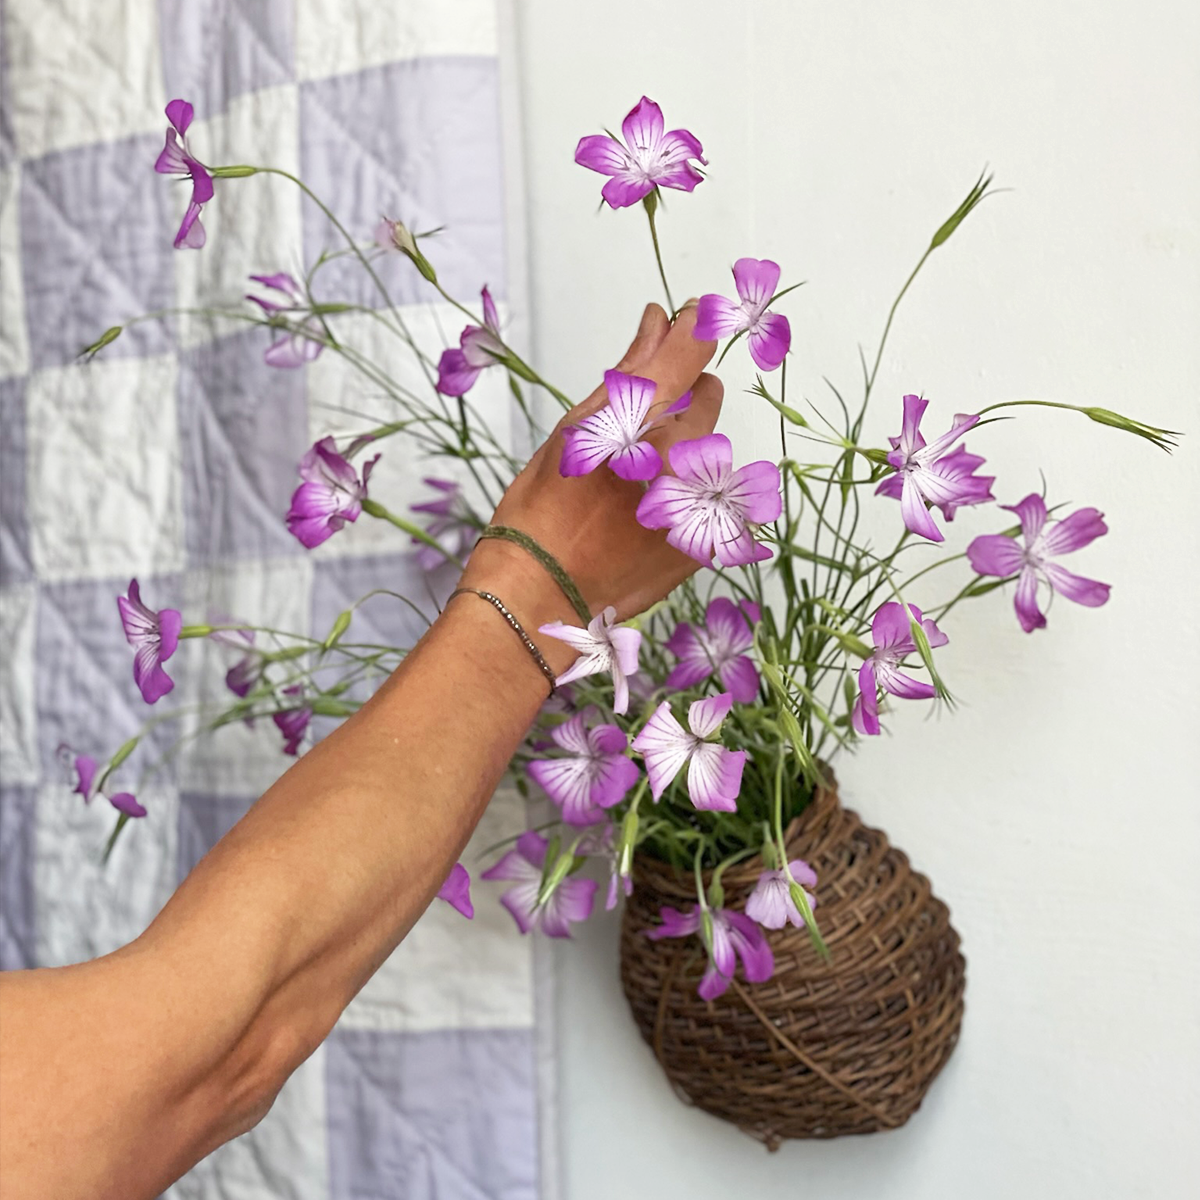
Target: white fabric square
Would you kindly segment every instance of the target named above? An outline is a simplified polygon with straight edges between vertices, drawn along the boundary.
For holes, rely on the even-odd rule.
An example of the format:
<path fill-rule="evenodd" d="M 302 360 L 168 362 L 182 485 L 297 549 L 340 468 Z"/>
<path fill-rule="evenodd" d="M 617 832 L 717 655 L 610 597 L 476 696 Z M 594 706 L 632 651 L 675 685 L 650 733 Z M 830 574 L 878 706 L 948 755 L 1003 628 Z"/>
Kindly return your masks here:
<path fill-rule="evenodd" d="M 282 560 L 240 563 L 231 567 L 190 572 L 185 576 L 183 611 L 188 622 L 211 623 L 233 620 L 303 634 L 308 632 L 313 569 L 307 556 Z M 188 741 L 177 762 L 177 776 L 181 791 L 252 798 L 266 791 L 294 760 L 282 752 L 283 738 L 269 719 L 249 728 L 240 720 Z M 179 647 L 177 676 L 186 706 L 205 705 L 203 713 L 189 713 L 182 723 L 180 733 L 186 738 L 204 721 L 210 721 L 238 698 L 225 685 L 225 674 L 241 656 L 239 652 L 206 638 L 185 640 Z M 296 643 L 259 632 L 254 643 L 258 649 L 276 649 Z"/>
<path fill-rule="evenodd" d="M 164 129 L 165 102 L 157 0 L 68 0 L 40 0 L 36 3 L 8 4 L 1 9 L 8 81 L 6 94 L 19 155 L 28 160 L 56 150 Z"/>
<path fill-rule="evenodd" d="M 307 368 L 310 432 L 313 442 L 330 433 L 343 445 L 344 439 L 408 415 L 401 401 L 389 397 L 380 385 L 353 369 L 340 356 L 327 351 Z M 380 456 L 369 481 L 369 496 L 397 516 L 418 523 L 429 519 L 409 511 L 410 504 L 432 498 L 432 491 L 420 482 L 426 476 L 455 479 L 464 484 L 467 498 L 485 517 L 491 511 L 461 462 L 451 457 L 432 457 L 404 432 L 387 438 L 357 457 L 356 466 L 379 452 Z M 394 384 L 419 398 L 422 404 L 457 420 L 457 400 L 437 395 L 410 348 L 379 320 L 357 312 L 334 319 L 333 332 L 340 341 L 384 371 Z M 341 556 L 412 552 L 411 536 L 387 522 L 364 514 L 311 552 L 316 555 Z M 401 306 L 393 311 L 434 365 L 447 345 L 458 345 L 459 334 L 467 322 L 461 313 L 445 304 Z M 499 368 L 485 370 L 465 398 L 473 427 L 488 423 L 501 445 L 510 445 L 512 402 L 506 373 Z M 453 430 L 439 423 L 436 436 L 455 442 Z M 484 468 L 480 473 L 489 484 L 493 500 L 499 499 L 499 490 Z M 497 305 L 502 329 L 507 315 L 506 305 Z"/>
<path fill-rule="evenodd" d="M 36 732 L 37 714 L 34 681 L 34 652 L 36 625 L 36 589 L 32 583 L 0 588 L 0 695 L 0 781 L 9 785 L 31 785 L 37 782 L 39 774 Z"/>
<path fill-rule="evenodd" d="M 289 1078 L 267 1116 L 254 1129 L 219 1148 L 163 1194 L 163 1200 L 311 1200 L 328 1200 L 328 1160 L 325 1079 L 325 1049 L 324 1044 Z"/>
<path fill-rule="evenodd" d="M 252 274 L 269 274 L 285 270 L 302 277 L 301 192 L 296 185 L 275 175 L 214 180 L 215 196 L 203 209 L 202 219 L 208 240 L 201 252 L 181 251 L 175 257 L 176 296 L 181 307 L 231 305 L 257 314 L 258 310 L 244 300 Z M 226 112 L 195 121 L 187 134 L 195 152 L 206 162 L 275 167 L 299 175 L 296 87 L 285 85 L 249 93 L 231 100 Z M 179 319 L 180 341 L 189 347 L 228 330 L 227 323 L 218 328 L 211 318 L 191 316 Z"/>
<path fill-rule="evenodd" d="M 0 172 L 0 263 L 4 264 L 0 276 L 0 312 L 4 315 L 0 325 L 0 379 L 24 375 L 29 371 L 29 352 L 20 248 L 19 200 L 20 164 Z"/>
<path fill-rule="evenodd" d="M 131 575 L 176 571 L 183 566 L 181 475 L 175 396 L 177 366 L 173 355 L 138 360 L 114 358 L 38 371 L 31 376 L 27 393 L 28 453 L 27 487 L 33 559 L 39 578 L 50 580 L 77 578 L 127 578 Z"/>
<path fill-rule="evenodd" d="M 314 80 L 403 60 L 444 56 L 495 56 L 498 44 L 496 0 L 408 0 L 402 5 L 361 5 L 350 20 L 342 0 L 296 0 L 295 65 L 298 80 Z"/>
<path fill-rule="evenodd" d="M 107 790 L 133 790 L 149 814 L 126 824 L 106 865 L 102 860 L 104 849 L 120 814 L 101 795 L 87 803 L 64 782 L 44 784 L 37 790 L 34 875 L 37 900 L 37 962 L 43 966 L 64 965 L 108 954 L 141 934 L 176 888 L 177 865 L 178 792 L 164 784 L 133 788 L 136 772 L 126 765 Z"/>
<path fill-rule="evenodd" d="M 510 884 L 479 883 L 478 874 L 492 863 L 493 855 L 481 861 L 482 852 L 501 840 L 519 835 L 528 825 L 525 803 L 513 788 L 504 787 L 494 796 L 461 859 L 471 874 L 475 916 L 470 922 L 448 904 L 436 899 L 401 944 L 345 1011 L 339 1023 L 344 1028 L 398 1031 L 427 1031 L 440 1029 L 527 1028 L 534 1024 L 533 941 L 519 932 L 510 914 L 498 902 L 498 894 Z"/>

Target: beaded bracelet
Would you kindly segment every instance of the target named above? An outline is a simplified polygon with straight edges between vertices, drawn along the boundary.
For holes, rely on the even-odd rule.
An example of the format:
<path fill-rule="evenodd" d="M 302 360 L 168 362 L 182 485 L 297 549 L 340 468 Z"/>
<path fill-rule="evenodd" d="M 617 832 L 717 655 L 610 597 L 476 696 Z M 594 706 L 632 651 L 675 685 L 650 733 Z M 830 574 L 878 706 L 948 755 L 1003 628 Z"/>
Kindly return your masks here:
<path fill-rule="evenodd" d="M 454 590 L 447 600 L 447 604 L 457 596 L 468 593 L 476 595 L 488 602 L 497 610 L 516 633 L 539 667 L 549 684 L 549 695 L 554 696 L 556 689 L 556 674 L 547 662 L 538 648 L 517 620 L 498 597 L 487 591 L 470 587 L 461 587 Z"/>

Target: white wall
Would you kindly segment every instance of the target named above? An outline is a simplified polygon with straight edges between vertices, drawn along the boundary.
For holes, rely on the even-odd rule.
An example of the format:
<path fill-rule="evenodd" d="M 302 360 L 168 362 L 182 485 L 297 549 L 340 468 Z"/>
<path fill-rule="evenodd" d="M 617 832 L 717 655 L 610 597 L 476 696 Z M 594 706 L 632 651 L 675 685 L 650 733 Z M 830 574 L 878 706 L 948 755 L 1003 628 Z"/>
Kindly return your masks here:
<path fill-rule="evenodd" d="M 1000 399 L 1032 396 L 1106 405 L 1191 434 L 1174 458 L 1075 417 L 1036 412 L 970 438 L 1002 476 L 997 490 L 1011 501 L 1038 487 L 1044 468 L 1055 499 L 1102 507 L 1112 530 L 1071 565 L 1114 584 L 1111 603 L 1097 612 L 1057 603 L 1047 632 L 1022 635 L 1006 598 L 976 605 L 948 627 L 952 640 L 942 659 L 962 709 L 930 722 L 910 705 L 885 737 L 839 767 L 846 794 L 930 874 L 963 936 L 970 969 L 964 1040 L 921 1112 L 902 1132 L 824 1144 L 790 1144 L 776 1155 L 674 1099 L 630 1021 L 616 978 L 616 920 L 601 917 L 561 953 L 561 1110 L 567 1200 L 713 1195 L 967 1198 L 1184 1197 L 1200 1178 L 1200 959 L 1200 797 L 1197 790 L 1197 463 L 1200 369 L 1200 9 L 1184 0 L 1016 0 L 1005 5 L 921 0 L 901 4 L 611 0 L 601 5 L 523 0 L 520 27 L 535 329 L 543 371 L 581 395 L 621 351 L 657 281 L 641 211 L 595 213 L 601 179 L 571 163 L 577 137 L 613 126 L 644 91 L 704 141 L 712 176 L 691 196 L 672 197 L 662 230 L 677 297 L 729 287 L 728 265 L 741 254 L 773 257 L 809 284 L 786 303 L 795 333 L 792 379 L 817 398 L 822 373 L 854 389 L 856 342 L 875 343 L 889 301 L 936 227 L 988 162 L 1011 192 L 988 201 L 934 261 L 904 307 L 881 373 L 873 437 L 896 431 L 901 392 L 924 391 L 942 418 Z M 775 425 L 737 389 L 746 376 L 730 371 L 724 425 L 743 454 L 774 447 Z M 958 537 L 995 529 L 995 512 L 960 516 Z"/>

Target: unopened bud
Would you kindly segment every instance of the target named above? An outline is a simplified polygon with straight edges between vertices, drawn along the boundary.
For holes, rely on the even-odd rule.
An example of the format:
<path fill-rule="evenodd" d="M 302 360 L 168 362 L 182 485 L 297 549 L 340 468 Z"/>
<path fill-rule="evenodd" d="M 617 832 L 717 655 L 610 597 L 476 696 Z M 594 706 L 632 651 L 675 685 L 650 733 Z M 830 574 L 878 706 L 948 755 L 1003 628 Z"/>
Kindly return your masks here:
<path fill-rule="evenodd" d="M 93 358 L 99 351 L 117 339 L 123 331 L 123 327 L 119 325 L 109 328 L 94 342 L 80 351 L 79 357 Z"/>
<path fill-rule="evenodd" d="M 1178 438 L 1182 435 L 1178 432 L 1156 428 L 1101 407 L 1085 407 L 1080 410 L 1093 421 L 1131 433 L 1150 441 L 1160 448 L 1169 451 L 1173 449 Z"/>
<path fill-rule="evenodd" d="M 395 249 L 408 257 L 425 279 L 432 283 L 437 284 L 436 271 L 419 249 L 416 239 L 410 230 L 401 222 L 383 218 L 375 229 L 375 243 L 385 248 Z"/>
<path fill-rule="evenodd" d="M 347 717 L 354 714 L 358 709 L 358 705 L 341 701 L 328 697 L 323 696 L 314 698 L 308 706 L 313 714 L 334 717 Z"/>
<path fill-rule="evenodd" d="M 328 635 L 323 643 L 323 649 L 328 650 L 333 647 L 350 626 L 354 610 L 348 609 L 341 612 L 337 617 Z"/>
<path fill-rule="evenodd" d="M 131 738 L 122 745 L 115 753 L 110 761 L 106 774 L 113 772 L 130 756 L 139 743 L 140 735 Z"/>

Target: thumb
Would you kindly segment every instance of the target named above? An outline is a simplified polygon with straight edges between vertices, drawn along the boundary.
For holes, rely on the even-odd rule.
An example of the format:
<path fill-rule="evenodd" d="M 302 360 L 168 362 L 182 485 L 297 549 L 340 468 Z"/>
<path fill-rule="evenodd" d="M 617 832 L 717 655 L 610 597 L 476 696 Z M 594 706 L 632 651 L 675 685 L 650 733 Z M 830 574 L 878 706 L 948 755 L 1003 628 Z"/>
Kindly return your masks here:
<path fill-rule="evenodd" d="M 632 373 L 645 367 L 652 358 L 670 330 L 670 322 L 663 308 L 654 302 L 646 306 L 636 335 L 625 354 L 617 365 L 616 369 L 626 373 Z"/>

